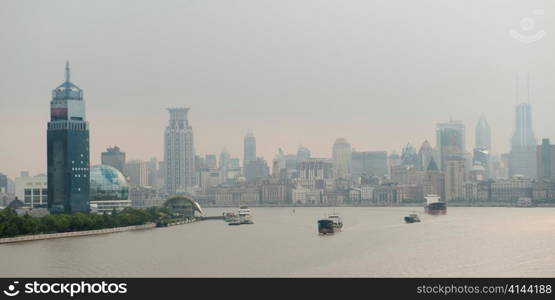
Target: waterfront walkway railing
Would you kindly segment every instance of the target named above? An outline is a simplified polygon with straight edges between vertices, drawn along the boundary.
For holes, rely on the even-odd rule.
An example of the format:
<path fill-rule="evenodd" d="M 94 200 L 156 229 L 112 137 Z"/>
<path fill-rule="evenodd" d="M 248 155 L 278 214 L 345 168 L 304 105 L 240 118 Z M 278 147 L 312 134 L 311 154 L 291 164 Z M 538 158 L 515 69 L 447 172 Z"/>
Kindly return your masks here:
<path fill-rule="evenodd" d="M 156 227 L 156 223 L 147 223 L 147 224 L 131 226 L 109 228 L 94 230 L 78 231 L 58 233 L 46 234 L 28 235 L 6 238 L 0 238 L 0 244 L 27 241 L 39 240 L 60 238 L 69 237 L 82 236 L 103 234 L 119 232 L 134 230 L 147 229 Z"/>

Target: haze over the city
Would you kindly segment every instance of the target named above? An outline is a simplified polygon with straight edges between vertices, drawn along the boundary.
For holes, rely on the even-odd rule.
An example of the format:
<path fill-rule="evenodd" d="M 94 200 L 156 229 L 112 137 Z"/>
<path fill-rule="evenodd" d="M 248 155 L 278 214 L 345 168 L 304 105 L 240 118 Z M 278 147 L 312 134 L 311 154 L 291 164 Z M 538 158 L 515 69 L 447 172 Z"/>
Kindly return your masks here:
<path fill-rule="evenodd" d="M 532 105 L 533 127 L 538 138 L 555 138 L 554 102 L 555 50 L 555 6 L 552 1 L 475 0 L 454 2 L 437 0 L 409 1 L 163 1 L 111 1 L 108 10 L 105 2 L 81 1 L 9 1 L 0 3 L 0 89 L 2 93 L 0 104 L 0 171 L 13 178 L 23 169 L 33 174 L 46 172 L 46 131 L 52 90 L 63 82 L 65 61 L 70 60 L 72 81 L 83 89 L 90 129 L 91 165 L 100 164 L 100 152 L 116 144 L 132 159 L 163 158 L 163 133 L 168 121 L 167 107 L 190 107 L 189 120 L 193 127 L 196 155 L 219 154 L 224 147 L 235 157 L 243 157 L 243 136 L 250 128 L 257 138 L 257 154 L 270 161 L 280 146 L 287 153 L 294 153 L 301 144 L 310 149 L 313 157 L 330 157 L 333 141 L 344 136 L 356 150 L 400 150 L 407 142 L 418 148 L 425 139 L 435 146 L 435 124 L 451 119 L 463 121 L 466 126 L 467 152 L 474 146 L 474 129 L 480 115 L 485 114 L 492 131 L 493 153 L 507 152 L 513 131 L 516 82 L 517 73 L 523 80 L 530 74 L 530 101 Z M 534 43 L 524 43 L 510 35 L 511 28 L 529 35 L 543 29 L 547 35 Z M 536 21 L 528 32 L 521 29 L 524 17 Z M 521 81 L 521 95 L 528 93 Z M 534 14 L 534 10 L 543 10 L 543 14 Z"/>

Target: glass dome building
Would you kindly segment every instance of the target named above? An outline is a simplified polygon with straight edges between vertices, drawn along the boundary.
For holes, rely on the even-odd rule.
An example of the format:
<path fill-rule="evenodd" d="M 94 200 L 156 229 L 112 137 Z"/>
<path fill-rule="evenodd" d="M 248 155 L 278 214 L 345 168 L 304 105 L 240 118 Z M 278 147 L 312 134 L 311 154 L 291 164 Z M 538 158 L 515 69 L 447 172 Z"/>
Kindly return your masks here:
<path fill-rule="evenodd" d="M 129 200 L 129 189 L 127 180 L 121 172 L 112 166 L 104 165 L 99 165 L 91 167 L 90 171 L 90 194 L 91 212 L 96 212 L 101 213 L 106 212 L 110 212 L 114 209 L 119 210 L 131 206 L 131 200 Z"/>

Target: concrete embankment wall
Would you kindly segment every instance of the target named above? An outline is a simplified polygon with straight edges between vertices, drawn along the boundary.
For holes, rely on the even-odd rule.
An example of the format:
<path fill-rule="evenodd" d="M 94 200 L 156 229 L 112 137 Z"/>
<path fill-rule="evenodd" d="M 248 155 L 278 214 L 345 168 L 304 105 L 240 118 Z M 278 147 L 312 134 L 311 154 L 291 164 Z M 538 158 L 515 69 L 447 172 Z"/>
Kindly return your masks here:
<path fill-rule="evenodd" d="M 46 234 L 30 235 L 22 236 L 7 238 L 0 238 L 0 244 L 9 243 L 28 241 L 50 239 L 69 237 L 82 236 L 103 234 L 119 232 L 134 230 L 147 229 L 156 227 L 156 224 L 152 223 L 148 223 L 148 224 L 132 226 L 122 227 L 110 228 L 95 230 L 79 231 L 58 233 Z"/>

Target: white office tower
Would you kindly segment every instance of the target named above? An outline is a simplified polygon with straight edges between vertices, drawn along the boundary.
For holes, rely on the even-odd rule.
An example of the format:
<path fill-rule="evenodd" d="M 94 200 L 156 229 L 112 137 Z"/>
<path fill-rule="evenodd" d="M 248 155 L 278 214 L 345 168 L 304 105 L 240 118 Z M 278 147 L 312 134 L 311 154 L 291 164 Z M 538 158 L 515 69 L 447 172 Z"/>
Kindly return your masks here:
<path fill-rule="evenodd" d="M 166 128 L 164 140 L 164 158 L 166 170 L 165 186 L 167 194 L 192 194 L 195 178 L 195 155 L 193 133 L 192 127 L 188 124 L 187 114 L 190 108 L 169 108 L 170 117 L 169 124 Z"/>

